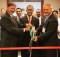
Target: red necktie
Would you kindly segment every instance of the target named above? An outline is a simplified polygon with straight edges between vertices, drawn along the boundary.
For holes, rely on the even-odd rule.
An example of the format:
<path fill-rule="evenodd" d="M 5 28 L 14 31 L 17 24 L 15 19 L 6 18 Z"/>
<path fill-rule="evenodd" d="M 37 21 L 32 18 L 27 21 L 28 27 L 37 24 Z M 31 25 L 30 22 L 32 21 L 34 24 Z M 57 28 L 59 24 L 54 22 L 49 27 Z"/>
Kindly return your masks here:
<path fill-rule="evenodd" d="M 31 20 L 29 16 L 28 21 L 28 23 L 31 23 Z"/>

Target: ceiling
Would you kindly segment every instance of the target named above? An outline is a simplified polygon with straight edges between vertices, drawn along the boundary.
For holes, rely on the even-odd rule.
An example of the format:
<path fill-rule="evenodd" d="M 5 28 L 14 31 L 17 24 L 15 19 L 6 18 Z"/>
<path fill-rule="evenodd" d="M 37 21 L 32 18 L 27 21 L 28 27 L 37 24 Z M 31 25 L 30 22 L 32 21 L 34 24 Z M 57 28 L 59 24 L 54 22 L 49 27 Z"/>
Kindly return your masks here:
<path fill-rule="evenodd" d="M 41 0 L 11 0 L 9 1 L 16 2 L 41 2 Z"/>

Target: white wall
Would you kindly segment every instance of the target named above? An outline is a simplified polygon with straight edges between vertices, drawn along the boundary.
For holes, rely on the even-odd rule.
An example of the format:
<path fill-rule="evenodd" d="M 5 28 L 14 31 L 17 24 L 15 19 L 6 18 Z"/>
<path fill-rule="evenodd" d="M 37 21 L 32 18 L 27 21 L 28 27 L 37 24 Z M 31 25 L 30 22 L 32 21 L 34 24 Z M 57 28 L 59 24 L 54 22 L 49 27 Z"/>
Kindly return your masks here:
<path fill-rule="evenodd" d="M 7 6 L 7 0 L 0 0 L 0 11 L 1 9 L 1 8 L 5 8 L 6 10 Z"/>
<path fill-rule="evenodd" d="M 49 3 L 52 5 L 53 10 L 56 9 L 58 10 L 60 7 L 60 0 L 44 0 L 44 4 Z M 7 0 L 0 0 L 0 9 L 3 8 L 5 8 L 6 10 L 7 6 Z M 35 5 L 35 4 L 34 3 L 34 5 Z"/>
<path fill-rule="evenodd" d="M 30 5 L 28 4 L 33 5 L 35 12 L 37 9 L 41 9 L 41 2 L 14 2 L 17 6 L 18 7 L 19 7 L 26 10 L 27 5 Z"/>
<path fill-rule="evenodd" d="M 54 10 L 58 10 L 60 7 L 60 0 L 44 0 L 44 4 L 49 3 L 52 5 L 52 9 Z"/>
<path fill-rule="evenodd" d="M 34 9 L 35 12 L 37 9 L 41 9 L 41 2 L 13 2 L 17 5 L 17 9 L 18 7 L 24 9 L 24 13 L 26 13 L 26 7 L 29 5 L 33 5 Z M 16 13 L 12 14 L 15 15 L 16 15 Z"/>

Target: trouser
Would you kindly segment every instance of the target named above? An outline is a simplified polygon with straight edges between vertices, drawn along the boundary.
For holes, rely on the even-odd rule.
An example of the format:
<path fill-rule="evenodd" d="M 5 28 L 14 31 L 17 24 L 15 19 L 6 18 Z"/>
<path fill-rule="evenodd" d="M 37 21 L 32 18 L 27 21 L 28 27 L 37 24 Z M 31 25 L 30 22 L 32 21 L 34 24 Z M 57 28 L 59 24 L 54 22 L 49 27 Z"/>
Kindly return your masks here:
<path fill-rule="evenodd" d="M 60 49 L 58 49 L 58 57 L 60 57 Z M 60 46 L 60 39 L 58 39 L 58 46 Z"/>
<path fill-rule="evenodd" d="M 21 57 L 29 57 L 29 50 L 21 50 Z"/>
<path fill-rule="evenodd" d="M 12 51 L 1 51 L 1 57 L 18 57 L 18 51 L 14 50 L 10 50 Z"/>
<path fill-rule="evenodd" d="M 42 50 L 42 57 L 57 57 L 57 50 Z"/>

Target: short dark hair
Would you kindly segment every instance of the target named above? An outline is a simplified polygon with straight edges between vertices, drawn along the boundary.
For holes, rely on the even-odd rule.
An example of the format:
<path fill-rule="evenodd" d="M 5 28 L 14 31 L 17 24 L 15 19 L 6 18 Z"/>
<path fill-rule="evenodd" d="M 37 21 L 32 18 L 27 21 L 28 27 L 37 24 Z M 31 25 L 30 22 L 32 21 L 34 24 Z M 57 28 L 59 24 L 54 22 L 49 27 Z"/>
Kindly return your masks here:
<path fill-rule="evenodd" d="M 60 13 L 60 9 L 59 7 L 59 11 Z"/>
<path fill-rule="evenodd" d="M 16 6 L 16 4 L 11 2 L 10 1 L 7 5 L 8 7 L 11 6 Z"/>
<path fill-rule="evenodd" d="M 54 10 L 53 12 L 56 12 L 58 15 L 58 10 Z"/>
<path fill-rule="evenodd" d="M 32 7 L 33 9 L 35 8 L 31 5 L 29 5 L 25 8 L 28 9 L 28 7 Z"/>
<path fill-rule="evenodd" d="M 19 9 L 21 10 L 22 13 L 22 9 L 20 8 L 16 8 L 16 10 Z"/>

